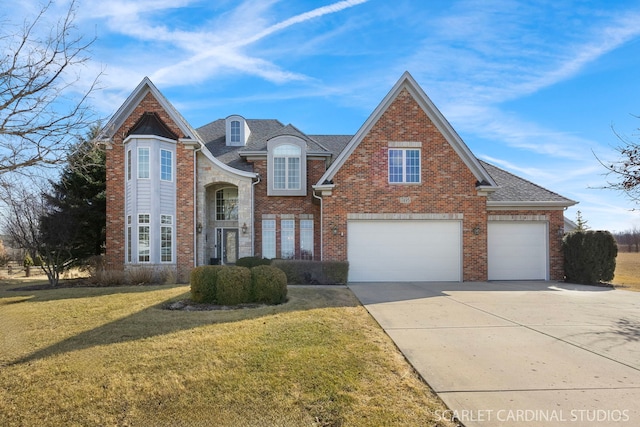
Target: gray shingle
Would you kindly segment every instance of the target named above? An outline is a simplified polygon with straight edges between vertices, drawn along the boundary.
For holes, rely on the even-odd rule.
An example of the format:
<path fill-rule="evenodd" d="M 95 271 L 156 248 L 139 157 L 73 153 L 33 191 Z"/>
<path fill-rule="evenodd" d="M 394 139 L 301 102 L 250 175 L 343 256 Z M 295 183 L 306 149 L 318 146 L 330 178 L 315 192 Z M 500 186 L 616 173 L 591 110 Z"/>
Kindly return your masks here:
<path fill-rule="evenodd" d="M 497 190 L 489 195 L 488 200 L 496 202 L 552 202 L 565 203 L 569 205 L 576 203 L 558 194 L 508 172 L 484 161 L 480 161 L 482 165 L 496 182 L 499 187 Z"/>

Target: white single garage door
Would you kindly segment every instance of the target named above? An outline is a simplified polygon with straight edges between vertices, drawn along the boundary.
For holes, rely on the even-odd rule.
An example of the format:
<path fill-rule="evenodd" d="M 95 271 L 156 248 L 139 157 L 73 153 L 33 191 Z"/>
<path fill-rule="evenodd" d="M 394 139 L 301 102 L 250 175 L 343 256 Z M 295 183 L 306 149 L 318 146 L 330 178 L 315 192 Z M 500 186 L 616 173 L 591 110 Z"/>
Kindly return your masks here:
<path fill-rule="evenodd" d="M 426 281 L 461 281 L 462 261 L 461 222 L 453 220 L 359 220 L 348 222 L 348 242 L 349 282 Z"/>
<path fill-rule="evenodd" d="M 488 223 L 488 280 L 548 280 L 548 234 L 546 222 L 505 222 L 497 221 Z"/>

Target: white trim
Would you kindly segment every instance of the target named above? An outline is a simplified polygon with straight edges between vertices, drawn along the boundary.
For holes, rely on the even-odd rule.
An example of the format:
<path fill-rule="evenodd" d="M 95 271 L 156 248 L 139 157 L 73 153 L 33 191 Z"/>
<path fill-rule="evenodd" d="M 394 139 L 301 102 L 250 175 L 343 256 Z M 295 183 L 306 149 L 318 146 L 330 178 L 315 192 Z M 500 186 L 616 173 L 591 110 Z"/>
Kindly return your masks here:
<path fill-rule="evenodd" d="M 464 214 L 462 213 L 347 213 L 347 220 L 464 220 Z"/>

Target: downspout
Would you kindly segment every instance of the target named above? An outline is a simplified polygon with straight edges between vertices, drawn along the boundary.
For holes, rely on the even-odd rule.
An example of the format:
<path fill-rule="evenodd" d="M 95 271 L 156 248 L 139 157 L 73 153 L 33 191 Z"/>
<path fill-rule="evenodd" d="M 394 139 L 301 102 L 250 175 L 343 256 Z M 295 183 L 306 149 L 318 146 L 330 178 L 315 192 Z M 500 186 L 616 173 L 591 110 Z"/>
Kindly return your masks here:
<path fill-rule="evenodd" d="M 321 231 L 320 236 L 320 241 L 321 247 L 320 249 L 321 261 L 324 261 L 323 252 L 324 247 L 323 242 L 324 229 L 323 224 L 323 198 L 319 196 L 316 195 L 315 190 L 314 190 L 312 194 L 314 198 L 318 199 L 320 202 L 320 227 Z"/>
<path fill-rule="evenodd" d="M 254 256 L 255 254 L 255 196 L 255 186 L 262 181 L 261 180 L 260 174 L 256 174 L 258 179 L 252 183 L 251 206 L 251 213 L 252 217 L 251 226 L 251 255 Z"/>
<path fill-rule="evenodd" d="M 197 242 L 198 238 L 197 227 L 197 208 L 198 210 L 197 197 L 197 153 L 203 148 L 201 147 L 194 149 L 194 153 L 193 182 L 194 187 L 193 192 L 193 200 L 194 204 L 193 223 L 194 231 L 193 235 L 195 236 L 193 243 L 194 247 L 193 246 L 194 261 L 193 259 L 194 268 L 197 267 L 197 258 L 198 254 L 197 249 Z"/>

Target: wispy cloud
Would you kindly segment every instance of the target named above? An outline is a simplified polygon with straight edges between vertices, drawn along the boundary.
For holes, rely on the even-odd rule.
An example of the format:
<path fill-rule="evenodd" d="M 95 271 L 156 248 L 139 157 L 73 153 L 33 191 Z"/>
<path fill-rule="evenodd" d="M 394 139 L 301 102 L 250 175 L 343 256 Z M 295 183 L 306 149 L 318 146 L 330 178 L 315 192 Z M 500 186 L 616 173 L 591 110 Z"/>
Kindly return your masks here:
<path fill-rule="evenodd" d="M 164 45 L 163 51 L 174 52 L 173 58 L 163 59 L 153 64 L 148 73 L 155 82 L 166 87 L 200 83 L 219 75 L 232 72 L 258 77 L 267 81 L 278 83 L 310 79 L 306 75 L 285 69 L 260 55 L 257 49 L 250 49 L 252 45 L 290 27 L 345 10 L 364 3 L 369 0 L 343 0 L 304 12 L 274 23 L 270 22 L 270 9 L 276 1 L 250 0 L 240 3 L 217 19 L 215 23 L 194 28 L 179 29 L 149 21 L 147 17 L 153 13 L 193 5 L 194 1 L 184 0 L 176 2 L 167 0 L 156 2 L 148 0 L 133 2 L 121 1 L 97 3 L 93 16 L 107 19 L 110 30 L 134 40 Z"/>

